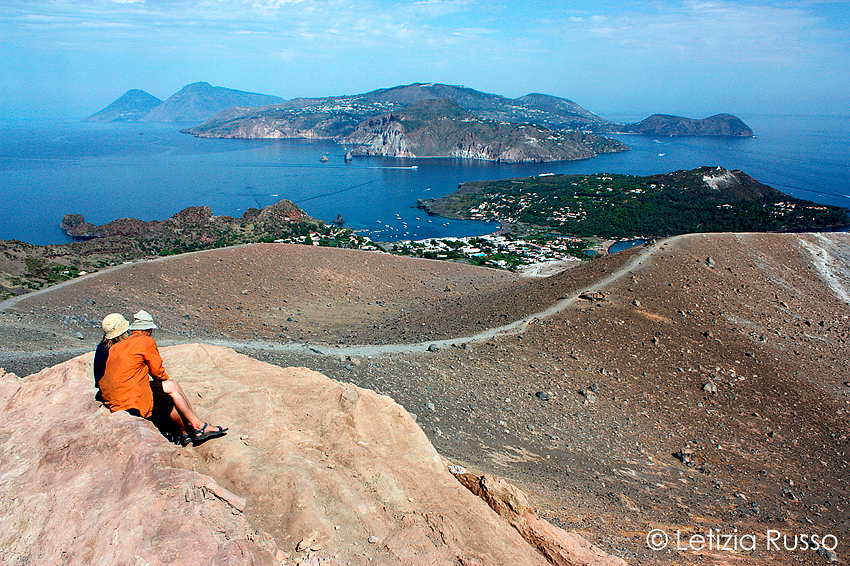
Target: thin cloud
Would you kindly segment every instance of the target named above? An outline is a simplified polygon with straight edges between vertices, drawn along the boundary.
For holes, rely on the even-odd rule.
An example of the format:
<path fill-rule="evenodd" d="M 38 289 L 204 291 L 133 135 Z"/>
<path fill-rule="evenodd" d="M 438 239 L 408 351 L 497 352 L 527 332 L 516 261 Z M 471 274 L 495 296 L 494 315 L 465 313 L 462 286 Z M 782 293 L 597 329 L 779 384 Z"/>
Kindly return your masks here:
<path fill-rule="evenodd" d="M 133 64 L 156 70 L 145 75 L 150 82 L 162 75 L 171 85 L 191 70 L 191 80 L 203 79 L 281 94 L 282 88 L 352 92 L 418 80 L 452 82 L 513 96 L 538 91 L 589 101 L 631 88 L 645 90 L 647 82 L 666 85 L 654 96 L 705 97 L 732 87 L 750 91 L 809 88 L 846 92 L 839 80 L 850 73 L 844 57 L 850 44 L 848 16 L 839 3 L 816 0 L 781 0 L 777 1 L 683 0 L 677 2 L 592 0 L 576 4 L 465 0 L 60 0 L 7 0 L 0 2 L 0 41 L 7 54 L 5 60 L 25 59 L 39 62 L 45 53 L 57 60 L 95 61 L 103 77 L 88 73 L 93 84 L 134 74 Z M 1 70 L 12 84 L 21 84 L 20 71 L 12 64 Z M 84 77 L 68 76 L 63 82 L 84 88 Z M 279 79 L 268 69 L 281 67 Z"/>

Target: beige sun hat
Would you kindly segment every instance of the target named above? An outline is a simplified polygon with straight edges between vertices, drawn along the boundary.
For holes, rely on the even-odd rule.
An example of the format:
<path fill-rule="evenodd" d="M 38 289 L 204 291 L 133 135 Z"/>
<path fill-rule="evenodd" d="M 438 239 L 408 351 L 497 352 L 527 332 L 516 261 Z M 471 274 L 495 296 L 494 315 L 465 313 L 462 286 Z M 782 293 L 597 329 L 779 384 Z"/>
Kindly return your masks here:
<path fill-rule="evenodd" d="M 125 333 L 130 328 L 130 324 L 121 314 L 113 313 L 105 317 L 102 322 L 102 327 L 105 339 L 113 339 Z"/>
<path fill-rule="evenodd" d="M 158 329 L 157 325 L 153 321 L 152 317 L 146 310 L 141 310 L 134 314 L 134 321 L 129 327 L 130 331 L 139 330 L 147 330 Z"/>

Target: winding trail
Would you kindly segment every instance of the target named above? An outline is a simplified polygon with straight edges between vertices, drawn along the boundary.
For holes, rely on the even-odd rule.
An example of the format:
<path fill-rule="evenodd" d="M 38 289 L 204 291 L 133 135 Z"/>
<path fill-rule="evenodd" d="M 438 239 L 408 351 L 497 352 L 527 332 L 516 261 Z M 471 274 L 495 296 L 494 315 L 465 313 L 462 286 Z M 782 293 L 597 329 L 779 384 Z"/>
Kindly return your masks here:
<path fill-rule="evenodd" d="M 584 293 L 603 288 L 631 273 L 638 268 L 663 245 L 671 243 L 687 236 L 682 235 L 655 241 L 653 245 L 646 248 L 614 272 L 593 284 L 579 289 L 545 309 L 503 326 L 488 329 L 470 336 L 414 343 L 402 343 L 379 345 L 368 345 L 334 346 L 304 343 L 283 344 L 267 341 L 242 341 L 211 339 L 204 339 L 205 343 L 233 348 L 275 352 L 298 352 L 329 356 L 345 355 L 363 357 L 371 356 L 376 357 L 396 354 L 421 353 L 435 347 L 440 348 L 455 346 L 467 343 L 484 342 L 496 337 L 522 334 L 532 322 L 541 320 L 554 316 L 571 305 Z"/>
<path fill-rule="evenodd" d="M 348 346 L 304 343 L 281 343 L 265 340 L 238 340 L 197 337 L 194 341 L 246 351 L 261 351 L 279 353 L 297 353 L 327 356 L 338 356 L 379 357 L 397 354 L 424 353 L 430 349 L 450 347 L 468 343 L 484 342 L 496 337 L 522 334 L 532 322 L 541 320 L 554 316 L 573 304 L 580 296 L 588 291 L 602 289 L 637 269 L 662 246 L 687 236 L 681 235 L 657 241 L 637 254 L 621 267 L 604 278 L 577 290 L 543 310 L 502 326 L 488 329 L 473 335 L 414 343 L 402 343 L 375 345 L 352 345 Z M 4 357 L 11 358 L 55 354 L 77 355 L 87 350 L 57 349 L 40 351 L 4 352 Z M 0 309 L 13 308 L 21 300 L 73 284 L 80 279 L 75 279 L 32 293 L 8 299 L 0 304 Z M 163 346 L 185 342 L 186 340 L 168 339 L 164 337 L 158 341 Z M 132 264 L 124 264 L 111 269 L 119 270 Z M 102 271 L 83 277 L 97 277 Z M 169 258 L 160 258 L 152 261 L 163 261 Z"/>

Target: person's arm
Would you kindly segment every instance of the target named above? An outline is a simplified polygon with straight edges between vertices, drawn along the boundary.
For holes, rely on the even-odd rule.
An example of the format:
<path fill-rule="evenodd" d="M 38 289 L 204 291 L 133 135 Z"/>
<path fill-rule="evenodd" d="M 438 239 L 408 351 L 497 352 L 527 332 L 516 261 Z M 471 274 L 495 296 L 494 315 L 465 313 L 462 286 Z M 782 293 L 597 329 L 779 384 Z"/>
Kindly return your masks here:
<path fill-rule="evenodd" d="M 164 368 L 162 359 L 159 353 L 158 348 L 154 340 L 148 337 L 145 341 L 146 342 L 144 352 L 145 360 L 148 366 L 150 375 L 155 379 L 160 381 L 164 381 L 170 379 Z"/>

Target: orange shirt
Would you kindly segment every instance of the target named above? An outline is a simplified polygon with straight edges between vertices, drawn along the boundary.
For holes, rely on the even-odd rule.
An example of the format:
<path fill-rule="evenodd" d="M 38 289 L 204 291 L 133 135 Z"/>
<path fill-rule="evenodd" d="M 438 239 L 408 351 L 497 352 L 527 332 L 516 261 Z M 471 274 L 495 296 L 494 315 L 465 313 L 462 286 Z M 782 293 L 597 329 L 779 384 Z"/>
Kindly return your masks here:
<path fill-rule="evenodd" d="M 168 380 L 169 378 L 162 365 L 162 360 L 155 342 L 150 336 L 134 333 L 130 337 L 115 344 L 109 349 L 105 373 L 100 382 L 100 389 L 106 406 L 113 412 L 130 409 L 137 409 L 142 417 L 148 418 L 152 412 L 153 398 L 149 383 L 149 375 L 158 380 Z"/>

